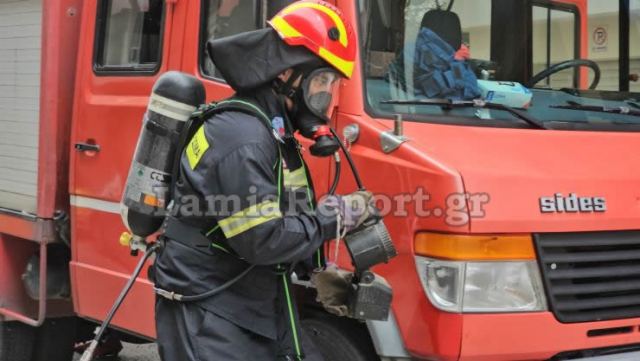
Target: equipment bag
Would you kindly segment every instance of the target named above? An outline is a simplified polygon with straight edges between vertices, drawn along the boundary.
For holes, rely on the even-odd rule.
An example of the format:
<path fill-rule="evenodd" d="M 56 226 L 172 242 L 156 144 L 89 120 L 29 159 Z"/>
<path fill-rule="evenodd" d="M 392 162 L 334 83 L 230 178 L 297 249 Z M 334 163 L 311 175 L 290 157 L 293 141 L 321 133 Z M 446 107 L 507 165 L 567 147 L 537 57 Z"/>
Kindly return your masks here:
<path fill-rule="evenodd" d="M 475 75 L 467 63 L 455 59 L 455 50 L 434 32 L 427 28 L 422 28 L 417 39 L 414 60 L 414 79 L 416 95 L 431 98 L 442 98 L 454 100 L 474 99 L 480 96 L 480 92 Z"/>

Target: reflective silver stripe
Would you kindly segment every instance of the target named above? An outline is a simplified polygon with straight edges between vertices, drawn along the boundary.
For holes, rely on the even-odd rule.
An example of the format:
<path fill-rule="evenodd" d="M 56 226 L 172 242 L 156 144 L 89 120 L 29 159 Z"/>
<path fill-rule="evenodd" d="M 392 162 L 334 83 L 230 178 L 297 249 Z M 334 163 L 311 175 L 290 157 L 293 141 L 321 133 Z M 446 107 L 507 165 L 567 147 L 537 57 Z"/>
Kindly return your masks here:
<path fill-rule="evenodd" d="M 391 311 L 387 320 L 385 321 L 379 321 L 367 320 L 366 325 L 378 355 L 389 360 L 404 360 L 409 361 L 410 357 L 405 348 L 395 316 L 394 312 Z"/>
<path fill-rule="evenodd" d="M 120 214 L 121 207 L 119 203 L 112 202 L 91 198 L 80 196 L 70 195 L 70 204 L 75 207 L 91 209 L 100 211 L 108 213 Z"/>
<path fill-rule="evenodd" d="M 225 219 L 221 220 L 218 224 L 227 238 L 233 237 L 250 229 L 272 220 L 277 219 L 282 217 L 278 202 L 270 201 L 265 201 L 259 204 L 251 206 Z"/>
<path fill-rule="evenodd" d="M 196 109 L 197 107 L 178 102 L 154 93 L 150 97 L 148 108 L 151 111 L 179 121 L 186 121 Z"/>

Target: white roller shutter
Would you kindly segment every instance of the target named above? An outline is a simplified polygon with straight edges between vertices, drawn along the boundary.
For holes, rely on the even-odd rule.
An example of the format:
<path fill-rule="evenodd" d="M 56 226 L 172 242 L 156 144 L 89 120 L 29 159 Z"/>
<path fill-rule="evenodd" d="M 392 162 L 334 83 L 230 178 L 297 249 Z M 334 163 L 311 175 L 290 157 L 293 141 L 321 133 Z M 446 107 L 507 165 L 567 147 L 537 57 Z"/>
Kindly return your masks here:
<path fill-rule="evenodd" d="M 36 212 L 38 141 L 40 64 L 41 34 L 42 0 L 0 0 L 0 207 L 29 212 Z"/>

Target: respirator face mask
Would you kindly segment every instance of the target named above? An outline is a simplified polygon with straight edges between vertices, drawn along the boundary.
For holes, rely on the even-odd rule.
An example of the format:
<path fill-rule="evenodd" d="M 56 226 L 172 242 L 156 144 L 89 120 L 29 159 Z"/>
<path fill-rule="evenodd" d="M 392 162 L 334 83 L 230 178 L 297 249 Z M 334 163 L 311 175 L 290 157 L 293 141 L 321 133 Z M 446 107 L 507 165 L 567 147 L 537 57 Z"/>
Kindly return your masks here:
<path fill-rule="evenodd" d="M 310 150 L 313 155 L 322 157 L 331 155 L 337 151 L 339 147 L 339 140 L 334 137 L 331 132 L 329 126 L 329 112 L 339 89 L 340 82 L 343 77 L 331 68 L 320 68 L 313 71 L 303 79 L 301 86 L 297 93 L 295 100 L 297 107 L 294 117 L 293 123 L 304 137 L 314 140 L 315 144 L 310 147 Z"/>

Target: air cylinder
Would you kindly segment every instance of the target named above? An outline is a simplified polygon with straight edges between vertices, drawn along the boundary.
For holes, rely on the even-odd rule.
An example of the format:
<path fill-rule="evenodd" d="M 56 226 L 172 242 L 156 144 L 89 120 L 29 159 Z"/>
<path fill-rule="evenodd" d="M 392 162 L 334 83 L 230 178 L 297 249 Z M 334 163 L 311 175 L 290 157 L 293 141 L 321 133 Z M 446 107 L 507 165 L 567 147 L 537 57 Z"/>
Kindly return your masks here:
<path fill-rule="evenodd" d="M 205 102 L 205 88 L 201 81 L 190 75 L 175 71 L 171 71 L 162 75 L 154 85 L 147 109 L 144 115 L 142 127 L 130 169 L 121 203 L 121 214 L 124 224 L 134 236 L 145 238 L 156 232 L 162 225 L 169 200 L 169 188 L 172 182 L 172 172 L 180 135 L 187 121 L 200 104 Z"/>

